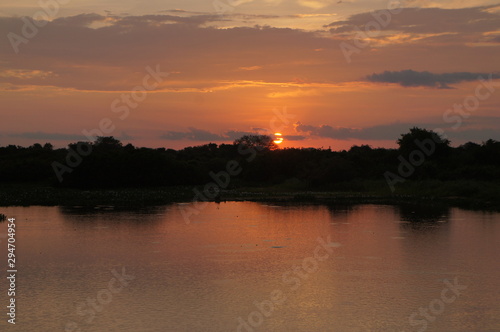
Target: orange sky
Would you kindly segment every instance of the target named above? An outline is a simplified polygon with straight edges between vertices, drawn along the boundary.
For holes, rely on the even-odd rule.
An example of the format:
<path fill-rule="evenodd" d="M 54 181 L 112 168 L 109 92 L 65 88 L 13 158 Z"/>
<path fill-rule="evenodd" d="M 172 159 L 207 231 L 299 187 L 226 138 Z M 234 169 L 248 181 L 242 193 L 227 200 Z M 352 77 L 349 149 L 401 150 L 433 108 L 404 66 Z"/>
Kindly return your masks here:
<path fill-rule="evenodd" d="M 30 1 L 22 0 L 12 4 L 0 4 L 0 96 L 1 100 L 0 145 L 14 144 L 21 145 L 50 142 L 59 147 L 85 138 L 83 132 L 98 129 L 104 120 L 106 133 L 138 146 L 178 148 L 211 142 L 228 143 L 245 133 L 284 133 L 283 146 L 296 146 L 347 149 L 354 144 L 393 147 L 398 136 L 412 126 L 443 129 L 455 145 L 471 140 L 478 142 L 491 138 L 500 140 L 500 75 L 500 7 L 496 1 L 407 1 L 389 9 L 386 1 L 269 0 L 221 1 L 227 5 L 221 9 L 209 1 L 147 1 L 138 5 L 133 1 L 73 1 L 45 11 Z M 289 114 L 280 121 L 277 112 Z M 34 22 L 31 17 L 49 19 Z"/>

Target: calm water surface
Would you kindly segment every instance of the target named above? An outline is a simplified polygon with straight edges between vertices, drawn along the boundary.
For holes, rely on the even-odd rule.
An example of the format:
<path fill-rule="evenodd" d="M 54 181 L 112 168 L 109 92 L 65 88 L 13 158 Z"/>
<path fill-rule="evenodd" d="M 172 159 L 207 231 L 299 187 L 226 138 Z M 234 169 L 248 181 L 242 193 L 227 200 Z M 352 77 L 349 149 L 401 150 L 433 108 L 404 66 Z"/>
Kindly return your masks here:
<path fill-rule="evenodd" d="M 123 211 L 102 207 L 92 210 L 58 207 L 1 207 L 0 212 L 17 219 L 17 325 L 7 325 L 6 308 L 2 313 L 0 331 L 288 331 L 500 331 L 500 214 L 449 209 L 364 205 L 339 207 L 321 205 L 281 206 L 250 202 L 211 203 L 188 223 L 182 218 L 178 204 L 141 210 Z M 6 275 L 6 222 L 0 225 L 1 269 Z M 7 305 L 6 282 L 3 277 L 0 297 L 2 309 Z"/>

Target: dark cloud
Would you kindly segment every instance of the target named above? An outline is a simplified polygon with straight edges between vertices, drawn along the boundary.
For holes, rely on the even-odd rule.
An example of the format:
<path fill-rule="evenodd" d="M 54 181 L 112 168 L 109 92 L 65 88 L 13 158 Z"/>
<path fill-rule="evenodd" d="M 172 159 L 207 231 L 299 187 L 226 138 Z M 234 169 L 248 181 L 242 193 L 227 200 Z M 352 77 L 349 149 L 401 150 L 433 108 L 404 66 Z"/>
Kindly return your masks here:
<path fill-rule="evenodd" d="M 305 125 L 299 122 L 295 123 L 295 130 L 299 133 L 303 132 L 308 134 L 312 136 L 324 137 L 328 138 L 341 139 L 348 139 L 352 137 L 360 129 L 341 127 L 334 127 L 327 125 L 314 126 L 310 125 Z"/>
<path fill-rule="evenodd" d="M 206 130 L 190 127 L 188 132 L 169 131 L 159 137 L 162 139 L 169 140 L 185 140 L 202 141 L 225 140 L 223 136 L 216 134 Z"/>
<path fill-rule="evenodd" d="M 190 133 L 184 132 L 173 131 L 169 131 L 159 137 L 162 139 L 169 140 L 182 140 L 188 138 L 190 135 Z"/>
<path fill-rule="evenodd" d="M 405 87 L 419 87 L 419 86 L 445 89 L 449 89 L 451 84 L 459 83 L 465 81 L 474 81 L 481 77 L 485 78 L 489 77 L 490 73 L 480 73 L 464 72 L 444 73 L 438 74 L 425 71 L 404 70 L 400 71 L 385 71 L 381 73 L 375 73 L 366 77 L 368 81 L 379 83 L 395 83 Z M 492 78 L 499 78 L 500 74 L 492 74 Z"/>
<path fill-rule="evenodd" d="M 443 33 L 447 32 L 452 33 L 478 33 L 483 32 L 496 31 L 500 25 L 500 14 L 486 11 L 493 6 L 489 7 L 476 7 L 457 9 L 425 8 L 404 8 L 397 14 L 386 16 L 388 10 L 382 10 L 357 14 L 349 17 L 347 20 L 334 22 L 326 26 L 331 28 L 330 32 L 337 33 L 342 33 L 353 32 L 357 29 L 364 30 L 365 26 L 370 22 L 377 22 L 376 16 L 383 22 L 389 21 L 389 24 L 380 25 L 381 30 L 395 30 L 410 33 Z"/>
<path fill-rule="evenodd" d="M 168 10 L 162 10 L 159 12 L 163 12 L 178 13 L 186 13 L 190 12 L 182 9 L 170 9 Z"/>
<path fill-rule="evenodd" d="M 255 14 L 247 14 L 233 13 L 235 14 L 230 14 L 230 17 L 237 18 L 246 19 L 244 20 L 253 19 L 274 19 L 283 17 L 290 18 L 300 18 L 300 16 L 298 15 L 291 15 L 281 16 L 275 15 Z"/>
<path fill-rule="evenodd" d="M 396 123 L 380 125 L 363 128 L 333 127 L 329 125 L 322 125 L 318 126 L 306 125 L 299 122 L 295 124 L 295 129 L 297 133 L 306 134 L 311 137 L 328 138 L 342 140 L 360 139 L 371 140 L 396 140 L 400 135 L 409 131 L 409 129 L 417 125 L 414 123 Z M 431 124 L 416 124 L 420 127 L 431 128 L 436 128 L 443 124 Z"/>
<path fill-rule="evenodd" d="M 499 128 L 486 128 L 482 129 L 468 129 L 450 133 L 449 136 L 452 142 L 459 140 L 463 142 L 469 141 L 478 142 L 478 143 L 492 139 L 500 141 L 500 132 Z"/>
<path fill-rule="evenodd" d="M 284 140 L 297 141 L 301 141 L 306 139 L 307 137 L 303 135 L 284 135 L 283 138 Z"/>
<path fill-rule="evenodd" d="M 199 129 L 190 127 L 188 131 L 184 132 L 174 131 L 169 131 L 159 137 L 162 139 L 169 140 L 182 140 L 205 141 L 233 141 L 243 136 L 248 135 L 257 135 L 258 132 L 237 131 L 233 130 L 228 130 L 221 134 L 213 133 L 207 130 Z"/>
<path fill-rule="evenodd" d="M 499 36 L 493 37 L 487 41 L 493 42 L 500 43 L 500 34 Z"/>
<path fill-rule="evenodd" d="M 253 132 L 239 131 L 229 130 L 231 131 L 227 131 L 224 133 L 224 137 L 226 137 L 226 139 L 233 140 L 235 140 L 243 136 L 248 135 L 255 135 L 259 134 L 257 132 Z"/>
<path fill-rule="evenodd" d="M 327 125 L 314 126 L 310 125 L 306 125 L 299 122 L 295 124 L 295 129 L 298 133 L 307 137 L 318 138 L 328 138 L 342 140 L 386 140 L 395 141 L 403 134 L 409 132 L 409 129 L 416 126 L 422 128 L 433 130 L 441 127 L 452 142 L 457 141 L 478 141 L 490 139 L 500 139 L 500 117 L 476 117 L 473 119 L 464 120 L 462 126 L 457 130 L 452 129 L 448 123 L 437 122 L 435 123 L 421 123 L 399 122 L 379 125 L 363 128 L 334 127 Z M 478 125 L 483 128 L 478 130 Z"/>
<path fill-rule="evenodd" d="M 201 15 L 186 16 L 168 15 L 147 15 L 137 16 L 115 17 L 116 21 L 117 19 L 116 25 L 127 26 L 148 25 L 156 25 L 159 23 L 176 23 L 187 24 L 197 26 L 203 25 L 207 23 L 212 22 L 228 21 L 229 19 L 222 18 L 218 15 L 214 14 L 205 14 Z"/>
<path fill-rule="evenodd" d="M 138 138 L 133 136 L 132 136 L 125 132 L 122 132 L 120 136 L 117 137 L 117 139 L 122 140 L 132 140 Z"/>
<path fill-rule="evenodd" d="M 67 17 L 63 17 L 55 19 L 51 22 L 52 24 L 61 25 L 80 27 L 86 27 L 90 25 L 95 22 L 104 21 L 107 17 L 94 13 L 90 13 L 88 14 L 83 14 Z"/>
<path fill-rule="evenodd" d="M 25 43 L 20 42 L 18 55 L 7 38 L 0 38 L 0 58 L 6 65 L 1 69 L 50 71 L 55 74 L 46 78 L 31 78 L 18 82 L 13 78 L 0 75 L 0 83 L 12 83 L 23 85 L 51 86 L 87 90 L 123 91 L 131 89 L 130 82 L 142 82 L 145 67 L 160 64 L 163 71 L 178 71 L 182 76 L 174 83 L 170 79 L 168 83 L 172 89 L 183 88 L 182 84 L 188 84 L 190 89 L 212 89 L 215 76 L 217 82 L 241 80 L 241 72 L 234 70 L 242 66 L 269 66 L 267 74 L 277 81 L 288 81 L 290 76 L 290 53 L 294 58 L 294 73 L 308 77 L 312 76 L 310 63 L 327 56 L 316 51 L 311 57 L 311 50 L 331 48 L 331 40 L 319 37 L 314 33 L 297 29 L 262 27 L 240 27 L 221 29 L 204 26 L 207 22 L 222 19 L 219 15 L 196 15 L 192 16 L 158 15 L 130 16 L 125 17 L 84 14 L 56 19 L 39 29 L 39 33 Z M 11 32 L 21 36 L 24 22 L 19 17 L 0 17 L 0 33 L 6 36 Z M 245 80 L 262 80 L 262 73 L 245 71 Z M 342 54 L 335 54 L 340 60 Z M 325 72 L 318 68 L 317 73 Z"/>
<path fill-rule="evenodd" d="M 196 25 L 196 26 L 205 24 L 211 22 L 227 21 L 229 19 L 223 18 L 215 14 L 194 14 L 186 16 L 159 14 L 161 15 L 147 15 L 135 16 L 129 15 L 125 16 L 108 14 L 108 16 L 104 16 L 94 13 L 89 13 L 87 14 L 81 14 L 73 16 L 57 18 L 50 23 L 54 25 L 61 25 L 75 27 L 86 27 L 95 22 L 108 20 L 108 24 L 119 26 L 135 26 L 140 25 L 145 26 L 150 25 L 154 26 L 160 23 L 178 23 Z"/>

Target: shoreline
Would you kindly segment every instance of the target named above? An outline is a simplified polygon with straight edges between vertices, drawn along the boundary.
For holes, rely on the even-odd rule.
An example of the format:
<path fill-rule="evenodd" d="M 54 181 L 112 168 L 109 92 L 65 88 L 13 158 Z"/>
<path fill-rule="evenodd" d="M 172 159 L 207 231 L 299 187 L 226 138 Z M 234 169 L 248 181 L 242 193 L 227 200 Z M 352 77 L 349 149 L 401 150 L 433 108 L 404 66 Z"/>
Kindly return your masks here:
<path fill-rule="evenodd" d="M 165 205 L 175 203 L 191 203 L 195 197 L 193 189 L 198 187 L 128 188 L 83 190 L 79 189 L 57 188 L 41 185 L 17 185 L 13 184 L 0 186 L 0 207 L 23 206 L 81 206 L 85 207 L 108 206 L 137 208 L 141 207 Z M 373 204 L 399 205 L 404 204 L 455 207 L 471 210 L 500 211 L 500 203 L 497 197 L 490 199 L 480 199 L 476 197 L 425 195 L 402 193 L 389 195 L 378 192 L 320 190 L 278 189 L 272 187 L 248 188 L 222 190 L 216 198 L 205 200 L 211 202 L 246 201 L 284 203 L 342 205 Z"/>

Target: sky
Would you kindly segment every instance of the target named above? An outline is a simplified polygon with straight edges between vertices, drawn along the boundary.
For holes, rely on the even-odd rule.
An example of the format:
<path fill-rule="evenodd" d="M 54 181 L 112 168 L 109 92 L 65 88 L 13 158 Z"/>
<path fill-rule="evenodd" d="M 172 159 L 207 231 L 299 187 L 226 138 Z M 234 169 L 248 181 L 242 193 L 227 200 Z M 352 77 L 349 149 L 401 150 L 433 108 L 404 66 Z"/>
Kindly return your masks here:
<path fill-rule="evenodd" d="M 229 143 L 245 134 L 283 134 L 282 147 L 306 147 L 348 149 L 353 145 L 369 144 L 373 147 L 396 147 L 397 138 L 415 126 L 437 131 L 449 138 L 454 146 L 470 141 L 500 140 L 500 1 L 480 0 L 407 1 L 349 0 L 78 0 L 17 0 L 0 2 L 0 147 L 12 144 L 24 146 L 48 142 L 57 147 L 98 136 L 112 136 L 136 146 L 179 148 L 210 143 Z"/>

